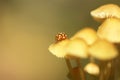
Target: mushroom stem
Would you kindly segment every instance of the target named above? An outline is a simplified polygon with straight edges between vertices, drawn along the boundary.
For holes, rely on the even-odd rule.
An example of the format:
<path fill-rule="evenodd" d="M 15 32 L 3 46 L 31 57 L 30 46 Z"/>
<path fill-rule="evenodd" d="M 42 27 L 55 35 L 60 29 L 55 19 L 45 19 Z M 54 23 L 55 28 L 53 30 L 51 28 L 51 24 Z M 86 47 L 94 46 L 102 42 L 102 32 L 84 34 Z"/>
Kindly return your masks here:
<path fill-rule="evenodd" d="M 90 62 L 95 63 L 94 57 L 90 56 Z"/>
<path fill-rule="evenodd" d="M 74 78 L 74 74 L 72 70 L 72 66 L 70 62 L 70 59 L 65 58 L 66 63 L 70 74 L 72 77 L 73 80 Z"/>
<path fill-rule="evenodd" d="M 115 70 L 111 70 L 113 69 L 113 60 L 112 60 L 110 61 L 105 62 L 101 61 L 101 65 L 100 63 L 101 67 L 100 77 L 99 80 L 112 80 L 114 79 L 114 75 L 111 76 L 111 73 L 111 72 Z M 111 77 L 111 79 L 109 78 Z"/>
<path fill-rule="evenodd" d="M 72 66 L 70 62 L 70 60 L 65 58 L 66 63 L 69 70 L 70 72 L 72 70 Z"/>
<path fill-rule="evenodd" d="M 85 78 L 85 74 L 83 70 L 80 62 L 80 58 L 77 58 L 76 61 L 80 71 L 81 80 L 87 80 Z"/>
<path fill-rule="evenodd" d="M 106 69 L 105 80 L 109 80 L 113 80 L 114 77 L 111 78 L 113 79 L 110 79 L 111 72 L 114 70 L 112 70 L 113 68 L 113 59 L 111 62 L 110 60 L 107 64 Z"/>
<path fill-rule="evenodd" d="M 115 44 L 119 52 L 119 56 L 116 58 L 114 63 L 115 63 L 114 67 L 114 71 L 115 75 L 113 76 L 119 76 L 117 78 L 120 78 L 119 75 L 120 75 L 120 43 L 117 43 Z"/>
<path fill-rule="evenodd" d="M 105 65 L 106 63 L 102 61 L 101 60 L 100 67 L 100 73 L 99 80 L 105 80 L 105 74 L 104 76 L 105 71 L 104 73 L 105 69 Z"/>

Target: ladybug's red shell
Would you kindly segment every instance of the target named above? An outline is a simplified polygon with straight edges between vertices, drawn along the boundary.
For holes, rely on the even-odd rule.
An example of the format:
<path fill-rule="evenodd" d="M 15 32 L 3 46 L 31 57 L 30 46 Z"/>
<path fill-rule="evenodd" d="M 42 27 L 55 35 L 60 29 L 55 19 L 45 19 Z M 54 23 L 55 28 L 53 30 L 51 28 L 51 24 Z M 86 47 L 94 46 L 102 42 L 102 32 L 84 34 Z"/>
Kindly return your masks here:
<path fill-rule="evenodd" d="M 67 39 L 67 35 L 66 34 L 61 32 L 62 33 L 58 33 L 55 38 L 57 42 L 58 41 L 61 41 Z"/>

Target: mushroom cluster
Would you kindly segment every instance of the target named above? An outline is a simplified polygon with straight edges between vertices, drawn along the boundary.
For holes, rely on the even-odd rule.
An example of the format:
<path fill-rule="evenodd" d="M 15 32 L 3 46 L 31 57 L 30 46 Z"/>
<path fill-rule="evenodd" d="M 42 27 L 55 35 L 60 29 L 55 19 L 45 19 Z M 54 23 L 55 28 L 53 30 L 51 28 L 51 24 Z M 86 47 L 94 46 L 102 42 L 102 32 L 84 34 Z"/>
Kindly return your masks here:
<path fill-rule="evenodd" d="M 49 48 L 48 48 L 51 53 L 60 58 L 71 59 L 89 59 L 90 61 L 89 63 L 84 66 L 83 70 L 88 73 L 92 75 L 98 75 L 102 76 L 99 78 L 103 78 L 103 76 L 105 76 L 110 73 L 110 66 L 109 68 L 105 68 L 107 70 L 105 75 L 102 74 L 104 74 L 102 70 L 103 69 L 104 71 L 103 67 L 100 67 L 101 64 L 99 65 L 94 61 L 96 60 L 101 61 L 102 65 L 104 61 L 105 62 L 107 67 L 108 62 L 111 66 L 113 61 L 119 54 L 118 50 L 115 44 L 118 43 L 116 44 L 120 43 L 120 8 L 118 5 L 114 4 L 105 4 L 107 5 L 103 5 L 94 10 L 93 9 L 90 13 L 93 18 L 97 21 L 101 22 L 101 25 L 99 26 L 97 31 L 89 27 L 86 27 L 77 32 L 77 33 L 70 38 L 67 38 L 67 35 L 64 33 L 60 33 L 56 35 L 56 42 L 50 45 Z M 106 78 L 104 79 L 100 79 L 103 80 L 107 80 Z M 82 69 L 81 66 L 80 68 Z"/>

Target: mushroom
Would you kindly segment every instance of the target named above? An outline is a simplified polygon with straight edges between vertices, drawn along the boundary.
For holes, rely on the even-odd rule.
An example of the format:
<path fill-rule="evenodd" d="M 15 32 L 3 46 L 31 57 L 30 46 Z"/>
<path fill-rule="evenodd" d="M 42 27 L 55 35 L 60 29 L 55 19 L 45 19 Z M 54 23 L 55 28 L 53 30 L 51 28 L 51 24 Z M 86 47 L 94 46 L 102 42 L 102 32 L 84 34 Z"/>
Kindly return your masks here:
<path fill-rule="evenodd" d="M 81 38 L 86 41 L 87 44 L 90 45 L 94 43 L 97 39 L 98 38 L 95 30 L 91 28 L 86 27 L 86 28 L 83 29 L 77 32 L 71 39 L 80 38 Z"/>
<path fill-rule="evenodd" d="M 98 39 L 100 40 L 97 40 L 94 44 L 90 46 L 89 50 L 89 54 L 95 58 L 101 60 L 110 60 L 116 58 L 118 56 L 118 52 L 115 46 L 115 45 L 110 42 L 106 41 L 108 40 Z"/>
<path fill-rule="evenodd" d="M 90 74 L 93 75 L 99 75 L 100 71 L 99 66 L 97 64 L 90 62 L 92 63 L 88 63 L 84 68 L 84 72 L 85 71 Z"/>
<path fill-rule="evenodd" d="M 69 39 L 67 39 L 67 35 L 65 33 L 61 32 L 62 33 L 58 33 L 55 37 L 56 42 L 50 45 L 48 49 L 52 54 L 58 57 L 62 58 L 66 56 L 65 46 L 69 41 Z"/>
<path fill-rule="evenodd" d="M 79 38 L 75 38 L 75 39 L 69 41 L 67 45 L 66 44 L 66 48 L 67 56 L 74 56 L 80 58 L 87 58 L 88 57 L 88 53 L 87 50 L 88 52 L 88 47 L 85 41 Z"/>
<path fill-rule="evenodd" d="M 97 34 L 100 38 L 105 39 L 111 42 L 115 43 L 119 43 L 120 41 L 120 19 L 114 18 L 109 18 L 105 20 L 102 24 L 103 25 L 100 25 L 98 29 Z"/>
<path fill-rule="evenodd" d="M 93 18 L 98 21 L 102 21 L 107 18 L 113 17 L 118 18 L 120 18 L 120 7 L 118 5 L 114 4 L 105 4 L 107 5 L 103 5 L 94 10 L 93 9 L 90 13 Z"/>
<path fill-rule="evenodd" d="M 66 40 L 63 40 L 59 42 L 51 44 L 48 49 L 52 54 L 58 57 L 63 58 L 67 55 L 66 54 L 65 47 L 66 49 L 65 45 L 70 41 L 68 39 L 64 39 Z"/>
<path fill-rule="evenodd" d="M 88 48 L 88 46 L 86 42 L 82 39 L 78 37 L 77 37 L 73 39 L 69 39 L 65 38 L 68 36 L 63 33 L 60 33 L 56 35 L 56 43 L 51 44 L 48 49 L 52 54 L 58 56 L 56 57 L 64 58 L 62 57 L 69 58 L 87 58 L 88 56 L 88 52 L 87 54 Z"/>

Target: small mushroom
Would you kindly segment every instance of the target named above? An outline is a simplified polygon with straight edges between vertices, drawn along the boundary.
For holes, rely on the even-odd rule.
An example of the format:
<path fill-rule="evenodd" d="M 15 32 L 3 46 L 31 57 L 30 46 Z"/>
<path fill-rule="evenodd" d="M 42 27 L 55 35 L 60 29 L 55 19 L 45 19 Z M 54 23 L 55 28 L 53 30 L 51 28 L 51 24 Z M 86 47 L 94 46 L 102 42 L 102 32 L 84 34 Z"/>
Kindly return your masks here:
<path fill-rule="evenodd" d="M 48 49 L 52 54 L 58 57 L 63 58 L 66 56 L 66 49 L 65 51 L 66 45 L 69 41 L 70 40 L 66 39 L 64 40 L 63 40 L 59 42 L 51 44 Z"/>
<path fill-rule="evenodd" d="M 107 5 L 103 5 L 94 10 L 90 11 L 92 12 L 90 13 L 93 18 L 98 21 L 102 21 L 107 18 L 113 17 L 118 18 L 120 18 L 120 7 L 118 5 L 114 4 L 105 4 Z"/>
<path fill-rule="evenodd" d="M 114 44 L 111 43 L 106 40 L 98 39 L 100 40 L 97 40 L 94 44 L 90 46 L 89 50 L 89 54 L 95 58 L 101 60 L 110 60 L 116 58 L 118 56 L 118 52 Z"/>
<path fill-rule="evenodd" d="M 88 47 L 85 41 L 79 38 L 75 38 L 75 39 L 69 41 L 69 42 L 66 46 L 67 57 L 68 56 L 74 56 L 80 58 L 87 58 L 88 57 L 88 53 L 87 50 L 88 52 Z"/>
<path fill-rule="evenodd" d="M 94 29 L 90 28 L 86 27 L 88 28 L 85 28 L 77 32 L 71 39 L 80 38 L 81 38 L 86 41 L 87 44 L 90 45 L 94 43 L 97 39 L 98 38 L 97 35 L 96 31 Z"/>
<path fill-rule="evenodd" d="M 105 20 L 99 27 L 97 33 L 100 38 L 105 39 L 111 42 L 116 43 L 120 43 L 120 19 L 114 18 L 109 18 Z"/>
<path fill-rule="evenodd" d="M 99 66 L 97 64 L 90 62 L 92 63 L 88 63 L 84 68 L 84 70 L 88 73 L 92 75 L 99 75 L 100 71 Z"/>

